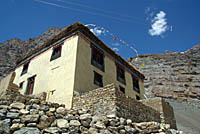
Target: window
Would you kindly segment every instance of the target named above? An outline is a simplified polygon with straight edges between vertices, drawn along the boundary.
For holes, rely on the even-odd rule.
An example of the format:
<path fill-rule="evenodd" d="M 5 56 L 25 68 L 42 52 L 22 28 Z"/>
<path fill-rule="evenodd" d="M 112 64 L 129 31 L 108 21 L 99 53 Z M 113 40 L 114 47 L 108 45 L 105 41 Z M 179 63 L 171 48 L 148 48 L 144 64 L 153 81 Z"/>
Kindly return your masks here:
<path fill-rule="evenodd" d="M 101 75 L 94 71 L 94 84 L 99 86 L 102 87 L 103 87 L 103 84 L 102 75 Z"/>
<path fill-rule="evenodd" d="M 26 73 L 27 73 L 29 65 L 29 61 L 28 63 L 25 63 L 22 70 L 21 76 Z"/>
<path fill-rule="evenodd" d="M 104 71 L 104 56 L 103 52 L 99 50 L 96 48 L 92 47 L 92 55 L 91 64 L 103 71 Z"/>
<path fill-rule="evenodd" d="M 140 93 L 139 82 L 139 80 L 133 76 L 132 77 L 133 84 L 133 88 L 136 92 Z"/>
<path fill-rule="evenodd" d="M 33 92 L 35 80 L 36 74 L 35 76 L 28 78 L 27 88 L 26 89 L 25 94 L 28 95 L 32 94 Z"/>
<path fill-rule="evenodd" d="M 136 100 L 140 100 L 140 98 L 137 94 L 136 96 Z"/>
<path fill-rule="evenodd" d="M 55 47 L 54 46 L 53 50 L 50 61 L 54 60 L 60 57 L 61 57 L 61 53 L 62 47 L 63 46 L 59 45 Z"/>
<path fill-rule="evenodd" d="M 125 72 L 124 68 L 117 64 L 116 66 L 117 70 L 117 80 L 120 82 L 124 84 L 126 84 L 125 77 Z"/>
<path fill-rule="evenodd" d="M 20 83 L 19 84 L 19 88 L 22 89 L 23 87 L 24 81 Z"/>
<path fill-rule="evenodd" d="M 119 86 L 121 93 L 122 91 L 125 95 L 125 88 L 124 88 L 120 86 Z"/>

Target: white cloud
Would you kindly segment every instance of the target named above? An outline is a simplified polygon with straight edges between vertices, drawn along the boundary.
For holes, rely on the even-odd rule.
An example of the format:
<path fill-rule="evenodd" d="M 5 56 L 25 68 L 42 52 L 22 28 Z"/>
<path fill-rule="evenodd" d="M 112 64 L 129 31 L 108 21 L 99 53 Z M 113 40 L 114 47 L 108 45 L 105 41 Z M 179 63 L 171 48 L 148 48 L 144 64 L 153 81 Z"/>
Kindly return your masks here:
<path fill-rule="evenodd" d="M 152 19 L 151 20 L 152 26 L 151 24 L 151 29 L 148 30 L 150 31 L 148 31 L 151 36 L 161 36 L 162 38 L 162 34 L 166 32 L 168 29 L 169 31 L 169 27 L 167 23 L 166 14 L 164 11 L 160 11 L 160 12 L 156 14 L 156 16 Z"/>
<path fill-rule="evenodd" d="M 119 48 L 115 48 L 117 47 L 111 49 L 115 50 L 114 51 L 118 52 L 119 50 Z"/>
<path fill-rule="evenodd" d="M 103 29 L 96 27 L 92 29 L 89 30 L 92 32 L 97 36 L 99 36 L 103 34 L 105 34 L 106 31 Z"/>

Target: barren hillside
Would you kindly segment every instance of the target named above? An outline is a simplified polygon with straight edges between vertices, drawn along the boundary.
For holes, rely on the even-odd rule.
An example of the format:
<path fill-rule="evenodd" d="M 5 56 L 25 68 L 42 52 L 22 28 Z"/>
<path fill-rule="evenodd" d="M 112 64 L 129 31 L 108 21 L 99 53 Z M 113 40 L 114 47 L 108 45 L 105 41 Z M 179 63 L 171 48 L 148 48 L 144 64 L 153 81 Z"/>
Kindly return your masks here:
<path fill-rule="evenodd" d="M 16 59 L 17 59 L 28 52 L 41 45 L 47 40 L 51 38 L 55 35 L 59 33 L 62 29 L 63 28 L 49 28 L 41 35 L 35 38 L 29 38 L 29 39 L 25 41 L 15 38 L 7 41 L 3 43 L 0 43 L 0 79 L 1 79 L 7 75 L 10 72 L 14 69 L 15 65 L 15 63 Z"/>
<path fill-rule="evenodd" d="M 164 54 L 141 55 L 138 57 L 129 58 L 128 61 L 137 66 L 138 68 L 145 76 L 144 86 L 146 91 L 146 95 L 149 97 L 154 96 L 158 96 L 170 98 L 181 99 L 189 99 L 187 100 L 196 99 L 200 99 L 200 49 L 200 45 L 198 45 L 187 51 L 182 53 L 174 52 L 167 52 Z"/>

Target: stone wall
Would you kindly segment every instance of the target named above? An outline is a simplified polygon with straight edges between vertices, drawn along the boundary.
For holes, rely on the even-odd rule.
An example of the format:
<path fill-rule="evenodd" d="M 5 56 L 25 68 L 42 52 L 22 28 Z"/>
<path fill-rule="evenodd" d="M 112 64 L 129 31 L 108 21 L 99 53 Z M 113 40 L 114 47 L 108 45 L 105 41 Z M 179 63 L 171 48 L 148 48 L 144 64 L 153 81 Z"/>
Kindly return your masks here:
<path fill-rule="evenodd" d="M 116 95 L 114 85 L 108 85 L 103 88 L 99 88 L 88 92 L 80 96 L 74 95 L 73 100 L 73 108 L 76 109 L 84 108 L 85 109 L 89 109 L 91 112 L 92 113 L 96 114 L 97 113 L 105 115 L 111 114 L 115 114 L 116 112 L 116 104 L 115 106 L 116 99 Z"/>
<path fill-rule="evenodd" d="M 73 108 L 80 109 L 78 108 L 82 108 L 89 109 L 93 114 L 98 113 L 106 115 L 116 115 L 122 117 L 131 119 L 135 122 L 148 121 L 154 121 L 161 122 L 160 116 L 160 112 L 158 112 L 155 110 L 147 106 L 136 100 L 126 96 L 121 92 L 118 89 L 114 84 L 110 84 L 112 85 L 107 85 L 106 87 L 93 90 L 80 96 L 74 96 L 73 99 Z"/>
<path fill-rule="evenodd" d="M 169 103 L 164 101 L 164 99 L 162 99 L 163 114 L 165 122 L 163 122 L 171 125 L 171 128 L 177 129 L 175 116 L 174 113 L 173 108 Z"/>
<path fill-rule="evenodd" d="M 114 115 L 110 115 L 104 116 L 98 113 L 95 114 L 90 112 L 90 110 L 84 109 L 79 105 L 81 109 L 74 109 L 68 110 L 61 104 L 46 102 L 43 94 L 32 96 L 25 96 L 18 93 L 20 92 L 14 92 L 7 89 L 3 96 L 0 97 L 0 133 L 3 134 L 49 134 L 114 134 L 128 134 L 149 133 L 164 134 L 162 133 L 170 134 L 168 133 L 177 134 L 181 134 L 181 132 L 170 128 L 169 124 L 165 124 L 156 122 L 144 122 L 136 123 L 129 119 L 118 117 Z M 91 100 L 95 103 L 95 98 Z M 109 92 L 104 91 L 105 95 Z M 109 99 L 113 98 L 110 93 L 110 98 Z M 96 103 L 97 104 L 99 100 L 97 98 Z M 100 92 L 99 95 L 103 95 Z M 90 107 L 89 105 L 86 106 Z M 103 103 L 103 101 L 100 102 Z"/>
<path fill-rule="evenodd" d="M 161 113 L 161 118 L 163 123 L 165 123 L 170 124 L 172 128 L 177 129 L 176 124 L 176 122 L 173 109 L 171 105 L 163 99 L 158 97 L 154 98 L 152 98 L 144 100 L 139 101 L 146 105 L 152 108 Z"/>
<path fill-rule="evenodd" d="M 129 118 L 135 121 L 135 122 L 148 121 L 154 121 L 161 122 L 160 116 L 160 112 L 157 111 L 153 109 L 152 108 L 145 105 L 138 101 L 127 96 L 126 96 L 118 90 L 116 90 L 116 94 L 117 96 L 116 101 L 117 111 L 118 115 L 124 117 Z"/>

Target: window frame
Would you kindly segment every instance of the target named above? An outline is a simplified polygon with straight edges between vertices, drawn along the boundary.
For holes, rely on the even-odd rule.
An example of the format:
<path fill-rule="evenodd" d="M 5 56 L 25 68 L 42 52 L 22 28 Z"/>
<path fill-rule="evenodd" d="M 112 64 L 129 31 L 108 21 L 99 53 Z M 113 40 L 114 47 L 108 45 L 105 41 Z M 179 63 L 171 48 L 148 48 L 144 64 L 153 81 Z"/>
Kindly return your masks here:
<path fill-rule="evenodd" d="M 125 88 L 119 85 L 119 90 L 123 93 L 125 94 L 126 90 Z"/>
<path fill-rule="evenodd" d="M 103 73 L 105 70 L 105 64 L 104 60 L 105 56 L 104 57 L 104 52 L 97 48 L 93 46 L 91 48 L 91 64 L 102 71 Z"/>
<path fill-rule="evenodd" d="M 24 64 L 23 67 L 21 74 L 21 76 L 27 73 L 28 71 L 29 66 L 30 62 L 28 62 Z"/>
<path fill-rule="evenodd" d="M 54 46 L 52 52 L 50 60 L 51 61 L 58 59 L 60 56 L 61 58 L 62 48 L 62 44 L 61 44 Z"/>
<path fill-rule="evenodd" d="M 133 74 L 132 76 L 132 80 L 133 90 L 139 93 L 140 93 L 139 79 L 135 77 L 134 76 Z"/>
<path fill-rule="evenodd" d="M 122 84 L 126 85 L 126 81 L 125 68 L 120 65 L 116 63 L 116 73 L 117 81 L 121 82 Z"/>
<path fill-rule="evenodd" d="M 23 81 L 19 83 L 19 88 L 22 89 L 23 89 L 24 83 L 24 81 Z"/>
<path fill-rule="evenodd" d="M 136 95 L 136 100 L 141 100 L 140 96 L 138 95 Z"/>
<path fill-rule="evenodd" d="M 98 86 L 101 87 L 103 87 L 103 75 L 100 74 L 95 71 L 92 72 L 94 72 L 94 76 L 93 79 L 94 77 L 93 81 L 94 79 L 93 83 Z"/>
<path fill-rule="evenodd" d="M 35 81 L 36 75 L 34 75 L 28 78 L 27 79 L 27 84 L 26 89 L 24 94 L 26 95 L 30 95 L 33 94 L 35 83 Z M 33 83 L 32 87 L 33 85 L 31 93 L 29 93 L 30 87 L 30 83 L 32 78 L 33 79 Z"/>

